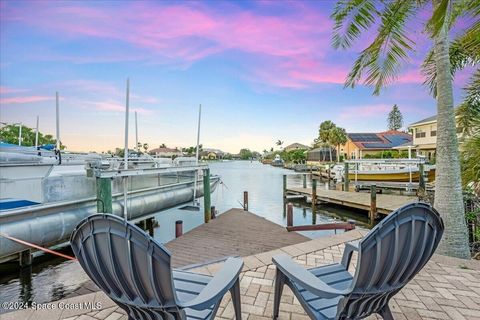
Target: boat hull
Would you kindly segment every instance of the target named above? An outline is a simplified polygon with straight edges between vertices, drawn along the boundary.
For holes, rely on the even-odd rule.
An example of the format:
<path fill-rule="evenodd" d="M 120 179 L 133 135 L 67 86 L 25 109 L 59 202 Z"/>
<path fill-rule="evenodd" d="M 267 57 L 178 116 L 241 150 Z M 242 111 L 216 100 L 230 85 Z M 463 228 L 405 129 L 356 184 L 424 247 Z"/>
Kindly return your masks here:
<path fill-rule="evenodd" d="M 45 247 L 51 246 L 68 241 L 70 235 L 77 224 L 87 216 L 97 213 L 97 202 L 94 197 L 82 200 L 68 201 L 44 204 L 0 212 L 0 233 Z M 191 201 L 193 197 L 193 182 L 188 183 L 179 183 L 129 192 L 128 203 L 128 220 L 143 218 L 163 210 Z M 29 249 L 29 247 L 7 239 L 0 236 L 0 262 L 8 261 L 16 257 L 19 252 Z M 122 194 L 115 194 L 112 199 L 113 215 L 123 216 L 123 198 Z M 211 191 L 213 192 L 220 181 L 220 177 L 211 177 Z M 197 197 L 203 196 L 203 182 L 198 182 L 197 187 Z"/>
<path fill-rule="evenodd" d="M 401 182 L 410 182 L 410 174 L 408 171 L 394 172 L 378 172 L 370 172 L 366 173 L 360 172 L 356 174 L 354 173 L 348 173 L 349 180 L 353 181 L 357 180 L 358 181 L 378 181 Z M 419 171 L 413 171 L 411 174 L 412 182 L 418 182 L 420 177 Z M 429 181 L 435 180 L 435 170 L 429 170 L 427 176 Z"/>

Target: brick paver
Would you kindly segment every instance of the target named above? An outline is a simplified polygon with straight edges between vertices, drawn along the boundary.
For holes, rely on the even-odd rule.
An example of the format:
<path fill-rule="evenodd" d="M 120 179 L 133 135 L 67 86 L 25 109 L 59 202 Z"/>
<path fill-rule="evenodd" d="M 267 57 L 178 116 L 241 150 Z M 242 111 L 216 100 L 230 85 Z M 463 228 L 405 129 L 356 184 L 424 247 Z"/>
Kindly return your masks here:
<path fill-rule="evenodd" d="M 395 319 L 480 319 L 480 261 L 468 261 L 436 255 L 435 254 L 421 272 L 402 290 L 391 300 L 390 305 Z M 269 262 L 263 263 L 264 257 L 271 256 L 272 252 L 244 258 L 246 262 L 241 277 L 241 294 L 243 319 L 250 320 L 272 319 L 275 267 Z M 102 305 L 100 310 L 85 309 L 75 310 L 63 310 L 59 312 L 42 312 L 29 309 L 1 315 L 3 320 L 21 319 L 30 320 L 36 319 L 91 320 L 126 320 L 128 316 L 101 292 L 98 292 L 55 302 L 55 303 L 66 302 L 73 304 L 81 302 L 98 302 Z M 362 237 L 366 232 L 355 230 L 346 233 L 314 240 L 279 249 L 283 252 L 288 253 L 299 263 L 307 267 L 313 267 L 340 261 L 345 243 Z M 287 286 L 283 293 L 279 319 L 294 320 L 308 319 L 298 301 Z M 234 309 L 228 293 L 222 301 L 216 319 L 234 319 Z M 198 273 L 215 274 L 222 266 L 222 262 L 196 269 Z M 354 256 L 350 272 L 354 272 L 356 258 Z M 382 319 L 374 315 L 367 319 Z"/>

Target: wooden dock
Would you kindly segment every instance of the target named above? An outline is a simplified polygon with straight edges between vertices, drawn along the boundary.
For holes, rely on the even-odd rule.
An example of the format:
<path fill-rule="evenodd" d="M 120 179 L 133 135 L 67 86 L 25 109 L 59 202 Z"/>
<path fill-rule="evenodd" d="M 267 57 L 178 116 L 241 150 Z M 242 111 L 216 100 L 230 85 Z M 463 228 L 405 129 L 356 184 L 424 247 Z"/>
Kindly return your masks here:
<path fill-rule="evenodd" d="M 195 265 L 206 265 L 213 264 L 230 256 L 237 256 L 246 257 L 305 242 L 312 240 L 296 232 L 288 232 L 286 228 L 242 209 L 231 209 L 206 224 L 203 224 L 164 245 L 172 254 L 172 266 L 178 268 L 186 267 L 191 268 Z M 76 290 L 66 295 L 68 298 L 98 291 L 99 289 L 93 282 L 89 280 Z"/>
<path fill-rule="evenodd" d="M 172 262 L 174 267 L 180 267 L 193 264 L 199 264 L 231 256 L 248 256 L 263 252 L 272 250 L 310 240 L 309 238 L 295 232 L 288 232 L 285 228 L 266 219 L 249 212 L 242 209 L 230 209 L 207 224 L 203 224 L 179 237 L 167 243 L 166 246 L 172 253 Z"/>
<path fill-rule="evenodd" d="M 371 197 L 369 193 L 351 192 L 332 190 L 326 190 L 321 188 L 317 188 L 317 201 L 335 204 L 357 209 L 370 211 L 370 205 Z M 377 194 L 377 204 L 376 202 L 377 212 L 385 215 L 406 204 L 417 200 L 417 197 L 413 196 L 408 196 L 388 194 Z M 286 189 L 287 195 L 303 195 L 311 197 L 312 195 L 312 188 L 290 187 Z"/>

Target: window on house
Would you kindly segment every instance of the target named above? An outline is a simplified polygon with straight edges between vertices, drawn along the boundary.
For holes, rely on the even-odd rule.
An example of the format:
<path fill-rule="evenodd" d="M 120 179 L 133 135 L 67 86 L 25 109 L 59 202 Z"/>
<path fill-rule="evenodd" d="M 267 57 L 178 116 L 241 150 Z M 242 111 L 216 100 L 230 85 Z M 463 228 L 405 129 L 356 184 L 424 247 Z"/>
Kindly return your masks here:
<path fill-rule="evenodd" d="M 433 137 L 436 136 L 437 131 L 435 130 L 431 130 L 430 135 L 431 136 Z"/>
<path fill-rule="evenodd" d="M 418 138 L 422 138 L 426 137 L 426 132 L 424 130 L 420 129 L 417 128 L 415 131 L 415 137 Z"/>

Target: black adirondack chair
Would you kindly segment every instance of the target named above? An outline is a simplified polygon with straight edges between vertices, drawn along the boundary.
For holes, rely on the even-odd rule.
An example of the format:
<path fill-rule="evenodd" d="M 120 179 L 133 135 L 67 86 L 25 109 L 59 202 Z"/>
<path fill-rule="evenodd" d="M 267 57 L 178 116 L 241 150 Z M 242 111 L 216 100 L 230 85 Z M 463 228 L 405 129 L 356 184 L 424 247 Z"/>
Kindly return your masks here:
<path fill-rule="evenodd" d="M 333 264 L 307 270 L 294 262 L 291 258 L 285 255 L 276 256 L 272 259 L 277 268 L 275 287 L 274 308 L 274 319 L 278 317 L 281 296 L 284 285 L 288 285 L 312 319 L 361 319 L 377 312 L 385 319 L 394 319 L 388 304 L 390 299 L 408 283 L 423 267 L 428 261 L 436 249 L 443 233 L 444 227 L 443 222 L 437 211 L 427 204 L 423 203 L 411 203 L 398 209 L 386 217 L 361 240 L 353 243 L 347 243 L 345 249 L 341 263 Z M 353 277 L 348 271 L 352 253 L 358 251 L 357 267 Z"/>
<path fill-rule="evenodd" d="M 172 269 L 168 250 L 136 226 L 116 216 L 109 214 L 97 214 L 88 217 L 79 223 L 71 237 L 71 246 L 82 267 L 89 276 L 104 292 L 128 314 L 129 320 L 135 319 L 156 320 L 213 319 L 216 313 L 222 298 L 227 291 L 231 292 L 236 318 L 241 319 L 239 275 L 244 262 L 238 258 L 228 258 L 223 268 L 213 277 L 180 270 Z"/>

